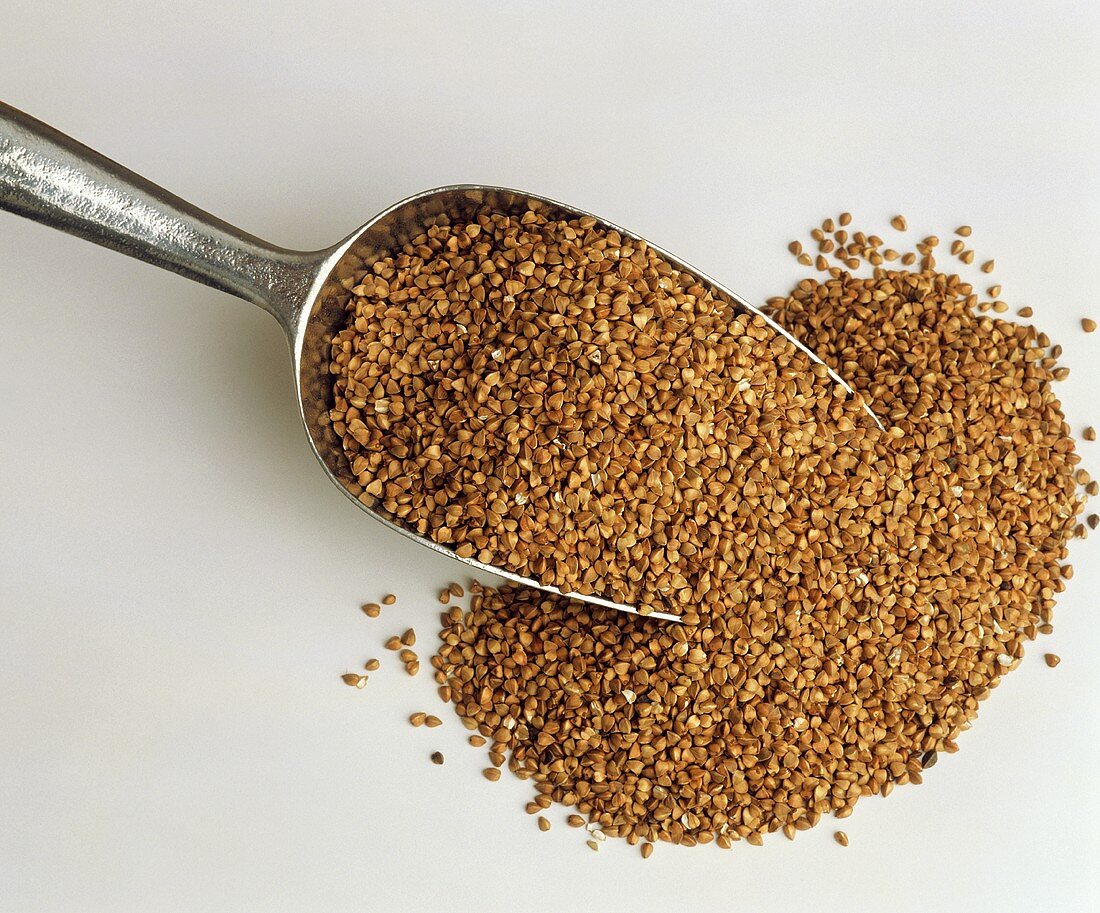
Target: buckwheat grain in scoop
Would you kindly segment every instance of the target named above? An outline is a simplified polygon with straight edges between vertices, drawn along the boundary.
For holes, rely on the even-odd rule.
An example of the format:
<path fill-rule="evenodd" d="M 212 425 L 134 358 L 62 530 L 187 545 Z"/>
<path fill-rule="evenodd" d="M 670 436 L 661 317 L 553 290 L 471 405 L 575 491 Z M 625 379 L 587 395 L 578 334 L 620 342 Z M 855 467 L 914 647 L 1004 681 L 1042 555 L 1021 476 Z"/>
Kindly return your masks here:
<path fill-rule="evenodd" d="M 714 598 L 715 574 L 691 559 L 760 524 L 741 515 L 761 512 L 759 548 L 780 550 L 807 533 L 789 507 L 809 477 L 854 472 L 871 448 L 863 436 L 879 433 L 856 403 L 796 346 L 641 243 L 598 227 L 591 217 L 556 222 L 534 211 L 517 218 L 487 211 L 471 222 L 438 225 L 372 266 L 347 301 L 347 327 L 331 343 L 334 404 L 330 416 L 367 503 L 457 552 L 564 589 L 689 616 Z M 826 485 L 811 486 L 821 511 L 832 510 Z"/>

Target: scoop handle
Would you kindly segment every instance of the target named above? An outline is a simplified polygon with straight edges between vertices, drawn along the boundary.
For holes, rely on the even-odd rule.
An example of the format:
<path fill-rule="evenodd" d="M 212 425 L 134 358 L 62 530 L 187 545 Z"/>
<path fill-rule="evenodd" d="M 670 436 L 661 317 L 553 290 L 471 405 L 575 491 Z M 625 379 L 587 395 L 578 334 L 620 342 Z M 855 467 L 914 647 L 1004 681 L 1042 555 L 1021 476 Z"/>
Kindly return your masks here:
<path fill-rule="evenodd" d="M 317 270 L 319 255 L 281 249 L 246 233 L 200 209 L 31 116 L 0 102 L 0 209 L 7 210 L 237 296 L 270 311 L 288 331 L 310 288 Z"/>

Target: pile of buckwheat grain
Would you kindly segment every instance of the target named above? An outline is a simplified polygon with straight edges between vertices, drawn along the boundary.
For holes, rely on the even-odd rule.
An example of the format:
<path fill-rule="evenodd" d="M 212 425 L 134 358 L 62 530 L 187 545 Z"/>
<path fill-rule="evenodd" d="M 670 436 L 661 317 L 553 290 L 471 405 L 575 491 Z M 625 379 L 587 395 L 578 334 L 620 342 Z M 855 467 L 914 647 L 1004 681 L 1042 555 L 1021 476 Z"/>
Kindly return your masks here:
<path fill-rule="evenodd" d="M 830 379 L 825 369 L 766 324 L 671 265 L 646 245 L 583 218 L 558 222 L 534 210 L 517 217 L 486 211 L 471 222 L 437 225 L 373 266 L 350 291 L 347 327 L 331 343 L 335 403 L 329 415 L 367 504 L 458 552 L 571 592 L 599 595 L 649 611 L 682 612 L 689 623 L 726 610 L 730 578 L 755 579 L 755 568 L 777 566 L 768 591 L 788 586 L 804 563 L 849 554 L 870 528 L 857 509 L 890 481 L 875 465 L 881 436 L 856 400 Z M 741 597 L 761 596 L 744 585 Z"/>
<path fill-rule="evenodd" d="M 793 419 L 770 409 L 749 438 L 736 423 L 721 425 L 711 395 L 729 390 L 722 373 L 753 371 L 751 364 L 706 356 L 720 320 L 708 324 L 692 363 L 711 365 L 709 386 L 683 408 L 697 421 L 714 422 L 715 443 L 731 450 L 719 467 L 705 466 L 691 491 L 690 531 L 663 550 L 663 574 L 709 584 L 681 624 L 654 623 L 525 589 L 475 589 L 469 609 L 452 606 L 443 614 L 442 646 L 432 661 L 442 693 L 465 724 L 489 741 L 492 760 L 535 784 L 535 812 L 555 802 L 574 808 L 569 823 L 637 843 L 646 857 L 657 839 L 680 844 L 758 842 L 780 828 L 790 837 L 828 815 L 847 816 L 860 796 L 889 793 L 895 784 L 916 783 L 977 714 L 979 703 L 1021 659 L 1025 642 L 1051 630 L 1053 603 L 1073 569 L 1063 562 L 1087 491 L 1097 487 L 1082 468 L 1052 384 L 1067 374 L 1045 334 L 984 312 L 1004 313 L 1000 301 L 981 301 L 969 283 L 936 270 L 933 236 L 905 254 L 827 221 L 815 234 L 828 276 L 802 280 L 789 296 L 769 301 L 773 313 L 865 396 L 889 431 L 858 424 L 832 400 L 832 422 L 804 401 Z M 532 316 L 539 330 L 556 329 L 581 352 L 622 340 L 619 359 L 641 339 L 625 326 L 595 338 L 568 332 L 578 314 L 565 306 L 560 325 Z M 685 393 L 670 377 L 663 404 L 674 416 Z M 522 470 L 501 493 L 529 490 Z M 951 252 L 966 264 L 976 255 L 959 240 Z M 917 263 L 919 272 L 889 270 L 884 262 Z M 386 430 L 372 422 L 363 440 L 377 442 Z M 669 489 L 659 476 L 649 480 L 662 498 Z M 397 319 L 376 303 L 372 319 Z M 566 382 L 556 414 L 575 389 Z M 646 438 L 667 447 L 669 437 L 646 433 Z M 874 273 L 855 274 L 866 261 Z"/>

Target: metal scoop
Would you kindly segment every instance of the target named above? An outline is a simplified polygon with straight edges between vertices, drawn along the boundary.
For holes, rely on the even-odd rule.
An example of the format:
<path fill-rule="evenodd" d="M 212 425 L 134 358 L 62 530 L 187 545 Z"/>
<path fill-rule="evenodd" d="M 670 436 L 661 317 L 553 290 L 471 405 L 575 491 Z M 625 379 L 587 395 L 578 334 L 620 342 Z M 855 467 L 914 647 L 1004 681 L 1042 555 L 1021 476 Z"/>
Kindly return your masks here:
<path fill-rule="evenodd" d="M 351 277 L 422 232 L 444 214 L 457 221 L 473 217 L 483 206 L 518 215 L 530 207 L 565 220 L 591 214 L 533 194 L 492 186 L 456 185 L 423 192 L 395 204 L 330 248 L 313 252 L 293 251 L 271 245 L 216 218 L 30 116 L 0 103 L 0 207 L 245 299 L 269 312 L 284 329 L 289 343 L 300 412 L 313 450 L 331 480 L 360 508 L 387 527 L 436 552 L 457 559 L 472 568 L 551 593 L 562 591 L 500 568 L 454 554 L 452 550 L 410 530 L 357 499 L 358 488 L 336 434 L 324 418 L 332 404 L 331 376 L 327 373 L 330 340 L 344 326 L 347 291 L 341 280 Z M 719 283 L 656 246 L 650 245 L 675 267 L 686 270 L 744 309 L 760 315 L 779 333 L 820 364 L 817 357 L 767 316 Z M 570 598 L 635 614 L 636 608 L 590 595 L 565 593 Z M 596 217 L 603 226 L 636 240 L 638 236 Z M 653 612 L 649 617 L 677 621 L 676 615 Z M 830 369 L 829 376 L 851 394 L 851 389 Z"/>

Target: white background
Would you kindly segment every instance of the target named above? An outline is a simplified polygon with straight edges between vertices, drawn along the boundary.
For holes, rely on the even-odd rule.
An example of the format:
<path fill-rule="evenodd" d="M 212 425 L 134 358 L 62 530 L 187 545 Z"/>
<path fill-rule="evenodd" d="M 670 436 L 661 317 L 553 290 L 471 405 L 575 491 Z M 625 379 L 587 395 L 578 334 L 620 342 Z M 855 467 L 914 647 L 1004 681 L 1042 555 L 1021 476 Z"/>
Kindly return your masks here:
<path fill-rule="evenodd" d="M 390 660 L 361 693 L 338 682 L 409 623 L 429 642 L 437 590 L 457 568 L 374 525 L 327 482 L 309 454 L 294 408 L 285 345 L 273 320 L 238 300 L 0 213 L 0 908 L 4 911 L 438 910 L 999 911 L 1097 909 L 1100 812 L 1097 783 L 1100 537 L 1073 545 L 1077 573 L 1056 614 L 1056 633 L 1030 651 L 923 785 L 862 803 L 845 823 L 851 847 L 833 844 L 831 821 L 791 842 L 682 849 L 661 845 L 647 863 L 623 842 L 590 852 L 556 809 L 547 835 L 522 810 L 529 791 L 515 779 L 488 784 L 453 715 L 440 730 L 411 730 L 408 712 L 438 707 L 429 675 L 410 680 Z M 873 230 L 901 210 L 921 234 L 971 222 L 979 259 L 995 255 L 1006 300 L 1035 307 L 1035 322 L 1063 344 L 1071 376 L 1061 389 L 1073 429 L 1100 422 L 1100 335 L 1084 336 L 1076 321 L 1100 315 L 1094 282 L 1100 233 L 1098 7 L 1089 3 L 908 4 L 369 3 L 0 0 L 0 96 L 246 229 L 291 247 L 330 244 L 393 200 L 456 180 L 518 186 L 571 202 L 635 229 L 757 300 L 784 291 L 798 275 L 785 243 L 842 208 Z M 372 623 L 356 607 L 392 588 L 401 603 Z M 1083 444 L 1086 466 L 1100 471 L 1100 444 Z M 1062 654 L 1057 671 L 1042 665 L 1044 649 Z M 435 748 L 448 756 L 443 769 L 427 762 Z"/>

